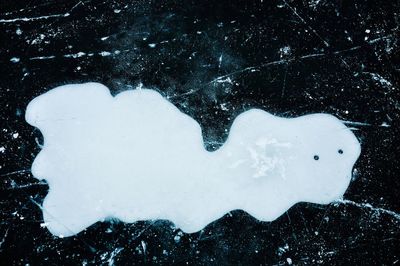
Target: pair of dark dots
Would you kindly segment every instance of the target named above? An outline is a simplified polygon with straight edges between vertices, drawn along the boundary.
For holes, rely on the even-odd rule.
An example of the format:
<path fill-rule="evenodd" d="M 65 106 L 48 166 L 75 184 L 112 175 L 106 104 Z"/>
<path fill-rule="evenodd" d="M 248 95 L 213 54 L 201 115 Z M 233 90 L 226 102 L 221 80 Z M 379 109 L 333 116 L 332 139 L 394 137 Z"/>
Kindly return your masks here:
<path fill-rule="evenodd" d="M 319 156 L 318 155 L 314 155 L 314 160 L 319 160 Z M 339 154 L 343 154 L 343 150 L 341 149 L 339 149 L 338 152 Z"/>

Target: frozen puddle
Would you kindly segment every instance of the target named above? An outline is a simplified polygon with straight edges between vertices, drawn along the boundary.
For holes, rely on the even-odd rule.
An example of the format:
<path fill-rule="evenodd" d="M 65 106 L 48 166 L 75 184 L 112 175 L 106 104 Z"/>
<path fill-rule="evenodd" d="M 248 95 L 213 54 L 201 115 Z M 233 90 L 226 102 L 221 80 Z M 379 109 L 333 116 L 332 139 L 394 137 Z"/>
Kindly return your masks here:
<path fill-rule="evenodd" d="M 78 233 L 96 222 L 114 217 L 126 222 L 153 219 L 167 219 L 186 232 L 196 232 L 233 209 L 242 209 L 262 221 L 273 221 L 296 203 L 301 201 L 326 204 L 341 197 L 349 185 L 352 169 L 360 153 L 360 145 L 353 133 L 334 116 L 326 114 L 313 114 L 291 119 L 277 117 L 258 109 L 249 110 L 241 114 L 234 120 L 226 143 L 217 151 L 211 152 L 205 150 L 200 126 L 195 120 L 179 111 L 175 106 L 153 90 L 141 89 L 125 91 L 113 97 L 106 86 L 96 83 L 85 83 L 58 87 L 32 100 L 26 110 L 26 121 L 41 130 L 44 137 L 44 146 L 32 164 L 32 173 L 37 179 L 46 179 L 50 188 L 43 204 L 43 218 L 50 232 L 55 235 L 71 236 Z"/>

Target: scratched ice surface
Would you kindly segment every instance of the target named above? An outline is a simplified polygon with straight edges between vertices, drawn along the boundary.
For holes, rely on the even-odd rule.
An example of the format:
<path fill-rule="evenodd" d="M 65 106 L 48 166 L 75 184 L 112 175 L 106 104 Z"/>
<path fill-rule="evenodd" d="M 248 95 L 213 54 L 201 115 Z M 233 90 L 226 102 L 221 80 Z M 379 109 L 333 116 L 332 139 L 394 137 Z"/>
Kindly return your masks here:
<path fill-rule="evenodd" d="M 54 235 L 69 236 L 76 234 L 98 221 L 114 217 L 126 222 L 154 219 L 169 219 L 185 232 L 192 233 L 202 229 L 231 210 L 243 209 L 261 221 L 273 221 L 295 204 L 302 201 L 324 204 L 340 199 L 349 185 L 353 166 L 360 153 L 360 145 L 351 131 L 335 117 L 325 114 L 312 114 L 293 119 L 279 118 L 258 109 L 249 110 L 239 115 L 232 124 L 227 141 L 218 150 L 210 152 L 205 149 L 199 124 L 191 118 L 180 111 L 155 91 L 140 88 L 126 91 L 112 97 L 107 87 L 97 83 L 87 83 L 58 87 L 32 100 L 28 106 L 26 113 L 26 121 L 42 131 L 44 139 L 42 149 L 33 163 L 32 174 L 39 179 L 45 179 L 51 188 L 44 201 L 42 210 L 46 226 Z"/>
<path fill-rule="evenodd" d="M 399 265 L 400 227 L 400 169 L 397 162 L 400 157 L 399 26 L 398 13 L 400 1 L 372 0 L 337 1 L 317 0 L 294 1 L 290 0 L 251 1 L 237 0 L 166 0 L 100 1 L 35 0 L 25 1 L 3 0 L 0 5 L 0 265 L 137 265 L 151 264 L 174 265 L 322 265 Z M 297 203 L 273 221 L 264 221 L 243 206 L 235 206 L 236 210 L 229 211 L 197 232 L 189 234 L 172 219 L 125 222 L 116 217 L 94 223 L 74 236 L 62 238 L 50 232 L 41 208 L 52 194 L 51 178 L 39 180 L 31 174 L 31 165 L 42 151 L 44 132 L 25 122 L 25 110 L 30 101 L 59 85 L 98 82 L 105 85 L 113 96 L 140 87 L 158 91 L 175 111 L 201 128 L 200 146 L 210 154 L 218 154 L 227 145 L 237 123 L 250 110 L 259 109 L 292 122 L 307 115 L 322 113 L 336 118 L 356 135 L 362 151 L 353 168 L 350 182 L 342 197 L 329 204 L 317 204 L 309 199 Z M 248 151 L 249 156 L 259 162 L 271 157 Z M 311 166 L 324 165 L 324 155 L 317 160 L 309 157 Z M 268 179 L 258 176 L 250 179 L 258 184 Z M 336 149 L 332 154 L 345 160 L 346 150 L 339 154 Z M 274 145 L 266 140 L 254 150 Z M 280 173 L 279 162 L 273 173 Z M 277 147 L 270 151 L 282 151 Z"/>

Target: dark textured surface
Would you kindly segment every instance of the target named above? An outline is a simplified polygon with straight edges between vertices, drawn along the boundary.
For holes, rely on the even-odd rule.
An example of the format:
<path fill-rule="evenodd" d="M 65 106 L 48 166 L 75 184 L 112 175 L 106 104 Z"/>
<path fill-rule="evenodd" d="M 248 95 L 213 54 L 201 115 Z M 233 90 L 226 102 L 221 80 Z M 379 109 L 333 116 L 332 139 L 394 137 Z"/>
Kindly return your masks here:
<path fill-rule="evenodd" d="M 0 209 L 0 265 L 66 265 L 105 264 L 126 265 L 159 264 L 250 265 L 317 265 L 400 265 L 400 177 L 399 150 L 400 92 L 399 1 L 327 1 L 321 0 L 299 1 L 237 1 L 100 1 L 8 1 L 0 4 Z M 77 236 L 64 239 L 52 236 L 41 224 L 42 218 L 39 205 L 47 193 L 48 186 L 32 177 L 29 168 L 38 151 L 41 134 L 23 121 L 27 102 L 57 85 L 97 80 L 110 87 L 113 93 L 134 88 L 139 85 L 159 90 L 183 111 L 197 120 L 202 126 L 207 147 L 211 150 L 219 147 L 226 137 L 231 121 L 240 113 L 252 107 L 258 107 L 280 116 L 291 117 L 318 112 L 330 113 L 350 123 L 361 143 L 362 153 L 355 167 L 353 180 L 342 202 L 324 206 L 300 203 L 272 223 L 260 222 L 241 211 L 233 211 L 198 233 L 185 235 L 167 221 L 150 221 L 126 224 L 115 221 L 96 224 Z"/>

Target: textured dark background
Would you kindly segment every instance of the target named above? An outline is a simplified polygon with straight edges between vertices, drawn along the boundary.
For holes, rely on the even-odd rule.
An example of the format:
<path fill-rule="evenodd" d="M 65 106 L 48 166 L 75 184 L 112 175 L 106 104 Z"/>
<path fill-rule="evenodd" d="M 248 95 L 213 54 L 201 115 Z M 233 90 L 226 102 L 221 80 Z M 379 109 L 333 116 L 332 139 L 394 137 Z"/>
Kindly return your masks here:
<path fill-rule="evenodd" d="M 400 96 L 399 1 L 378 0 L 332 1 L 251 0 L 191 1 L 184 0 L 124 1 L 9 0 L 0 2 L 0 265 L 75 265 L 98 264 L 132 265 L 136 264 L 269 265 L 393 265 L 400 264 L 400 153 L 399 146 Z M 42 221 L 40 205 L 49 188 L 32 177 L 28 169 L 40 148 L 41 134 L 24 122 L 25 107 L 30 100 L 56 86 L 87 81 L 97 81 L 109 86 L 114 94 L 141 85 L 158 90 L 182 110 L 197 120 L 202 126 L 207 149 L 217 149 L 225 139 L 231 122 L 240 113 L 252 107 L 257 107 L 280 116 L 291 117 L 318 112 L 330 113 L 345 121 L 353 128 L 362 145 L 362 154 L 355 167 L 353 180 L 344 197 L 345 201 L 325 206 L 302 203 L 296 205 L 274 222 L 259 222 L 242 211 L 233 211 L 198 233 L 186 235 L 167 221 L 149 221 L 126 224 L 116 221 L 95 224 L 77 236 L 63 239 L 53 236 L 40 225 Z"/>

